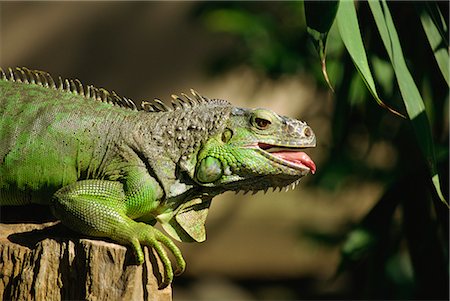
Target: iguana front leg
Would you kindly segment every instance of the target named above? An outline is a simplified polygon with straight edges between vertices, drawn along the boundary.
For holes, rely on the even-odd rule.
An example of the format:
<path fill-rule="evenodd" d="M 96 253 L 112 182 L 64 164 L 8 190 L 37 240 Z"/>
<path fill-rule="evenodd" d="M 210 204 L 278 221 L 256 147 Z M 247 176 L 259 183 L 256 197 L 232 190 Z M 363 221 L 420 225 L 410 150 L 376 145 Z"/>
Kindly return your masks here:
<path fill-rule="evenodd" d="M 143 263 L 144 256 L 141 245 L 146 245 L 155 249 L 164 266 L 164 279 L 161 287 L 167 286 L 173 280 L 173 272 L 170 261 L 163 246 L 169 249 L 174 255 L 176 259 L 179 273 L 184 272 L 185 262 L 178 247 L 168 238 L 158 230 L 147 224 L 135 221 L 129 217 L 145 209 L 146 205 L 142 205 L 142 194 L 148 197 L 154 195 L 154 191 L 142 191 L 152 189 L 148 187 L 127 195 L 123 184 L 115 181 L 99 180 L 83 180 L 63 187 L 55 193 L 52 203 L 52 208 L 55 215 L 64 224 L 75 231 L 92 236 L 110 238 L 120 243 L 131 245 L 139 264 Z M 151 199 L 146 199 L 146 204 L 155 202 Z M 134 186 L 133 181 L 129 185 Z"/>

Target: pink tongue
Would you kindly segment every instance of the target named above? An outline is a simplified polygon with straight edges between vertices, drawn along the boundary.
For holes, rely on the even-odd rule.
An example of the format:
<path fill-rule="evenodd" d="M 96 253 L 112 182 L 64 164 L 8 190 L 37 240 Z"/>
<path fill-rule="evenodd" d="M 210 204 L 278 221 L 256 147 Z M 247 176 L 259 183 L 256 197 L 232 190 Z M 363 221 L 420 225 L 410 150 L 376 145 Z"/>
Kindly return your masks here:
<path fill-rule="evenodd" d="M 288 152 L 280 151 L 278 152 L 272 152 L 271 154 L 281 158 L 292 163 L 296 164 L 300 164 L 305 166 L 309 168 L 310 169 L 312 174 L 314 174 L 316 170 L 316 168 L 315 164 L 312 160 L 306 153 L 302 152 Z"/>

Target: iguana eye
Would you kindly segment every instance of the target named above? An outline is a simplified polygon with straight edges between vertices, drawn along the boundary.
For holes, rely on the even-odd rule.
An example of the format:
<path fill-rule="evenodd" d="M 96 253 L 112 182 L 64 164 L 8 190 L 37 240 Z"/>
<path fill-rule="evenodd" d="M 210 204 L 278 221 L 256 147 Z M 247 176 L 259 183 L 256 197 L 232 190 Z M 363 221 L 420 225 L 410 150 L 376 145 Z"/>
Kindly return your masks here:
<path fill-rule="evenodd" d="M 256 117 L 254 120 L 255 123 L 258 128 L 263 130 L 267 128 L 268 128 L 268 127 L 271 123 L 272 122 L 266 119 Z"/>
<path fill-rule="evenodd" d="M 264 130 L 268 129 L 273 122 L 274 118 L 274 113 L 268 110 L 262 109 L 255 109 L 252 113 L 252 115 L 250 121 L 252 126 L 259 130 Z"/>

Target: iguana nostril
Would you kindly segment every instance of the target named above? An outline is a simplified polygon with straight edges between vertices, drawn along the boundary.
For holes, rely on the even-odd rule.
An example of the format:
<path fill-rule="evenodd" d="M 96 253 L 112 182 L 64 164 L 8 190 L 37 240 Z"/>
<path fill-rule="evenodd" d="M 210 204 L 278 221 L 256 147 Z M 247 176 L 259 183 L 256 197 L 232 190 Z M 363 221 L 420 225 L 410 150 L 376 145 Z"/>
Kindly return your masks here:
<path fill-rule="evenodd" d="M 303 132 L 304 136 L 309 138 L 310 137 L 314 134 L 313 133 L 310 127 L 309 128 L 308 126 L 304 128 Z"/>

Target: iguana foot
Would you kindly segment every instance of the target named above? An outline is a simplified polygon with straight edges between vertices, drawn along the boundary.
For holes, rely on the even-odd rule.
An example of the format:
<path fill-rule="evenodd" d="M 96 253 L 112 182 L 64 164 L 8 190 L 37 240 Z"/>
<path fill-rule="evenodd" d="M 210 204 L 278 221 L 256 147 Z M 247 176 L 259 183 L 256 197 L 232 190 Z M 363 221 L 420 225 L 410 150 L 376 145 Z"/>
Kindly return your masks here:
<path fill-rule="evenodd" d="M 153 248 L 163 264 L 164 270 L 164 278 L 159 288 L 161 289 L 167 287 L 172 281 L 174 275 L 178 275 L 184 272 L 186 264 L 179 248 L 174 244 L 172 240 L 156 229 L 151 226 L 144 223 L 136 223 L 132 226 L 134 230 L 134 235 L 131 240 L 131 245 L 134 251 L 138 264 L 142 264 L 144 261 L 144 254 L 141 245 L 145 245 Z M 175 258 L 177 265 L 177 269 L 174 273 L 171 264 L 170 260 L 164 247 L 171 251 Z"/>
<path fill-rule="evenodd" d="M 164 267 L 164 276 L 160 288 L 164 288 L 172 282 L 174 274 L 169 258 L 164 247 L 174 254 L 178 268 L 175 274 L 181 274 L 185 268 L 185 262 L 178 247 L 168 238 L 158 230 L 147 224 L 135 221 L 126 215 L 126 205 L 123 200 L 124 196 L 121 184 L 113 181 L 95 180 L 84 180 L 66 186 L 57 191 L 54 195 L 51 207 L 55 216 L 60 219 L 63 224 L 76 231 L 88 235 L 98 237 L 106 237 L 123 244 L 131 245 L 139 264 L 144 263 L 144 255 L 141 245 L 145 245 L 154 248 Z"/>

